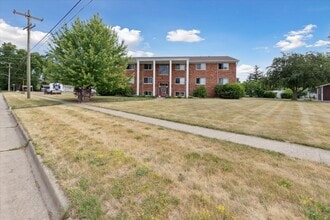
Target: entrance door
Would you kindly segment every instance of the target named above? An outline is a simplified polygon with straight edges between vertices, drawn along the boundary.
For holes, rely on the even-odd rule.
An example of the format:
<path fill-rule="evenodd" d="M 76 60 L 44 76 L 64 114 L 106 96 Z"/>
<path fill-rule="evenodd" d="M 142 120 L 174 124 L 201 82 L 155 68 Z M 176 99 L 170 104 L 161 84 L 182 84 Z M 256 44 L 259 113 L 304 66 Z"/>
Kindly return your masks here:
<path fill-rule="evenodd" d="M 169 88 L 168 87 L 168 83 L 166 82 L 161 82 L 159 85 L 159 96 L 164 97 L 168 96 L 168 92 Z"/>

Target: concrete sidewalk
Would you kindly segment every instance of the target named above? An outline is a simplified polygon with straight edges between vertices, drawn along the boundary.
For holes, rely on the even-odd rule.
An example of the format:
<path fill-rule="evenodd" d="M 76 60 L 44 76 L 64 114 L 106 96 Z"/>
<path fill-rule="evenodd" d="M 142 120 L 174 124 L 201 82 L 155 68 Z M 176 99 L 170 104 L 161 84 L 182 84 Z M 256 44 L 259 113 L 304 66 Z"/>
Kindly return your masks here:
<path fill-rule="evenodd" d="M 63 196 L 58 190 L 53 178 L 51 174 L 46 171 L 36 155 L 33 147 L 23 129 L 17 122 L 11 111 L 8 107 L 1 93 L 0 94 L 0 219 L 13 220 L 32 219 L 36 220 L 55 219 L 59 219 L 63 216 L 67 204 L 63 203 L 59 204 L 58 197 Z M 63 209 L 63 204 L 66 206 Z"/>
<path fill-rule="evenodd" d="M 330 166 L 330 151 L 312 147 L 296 144 L 267 139 L 259 137 L 234 133 L 211 129 L 195 126 L 174 122 L 153 118 L 138 115 L 94 106 L 82 103 L 76 104 L 69 102 L 48 97 L 37 96 L 41 98 L 60 102 L 64 104 L 71 105 L 107 114 L 129 119 L 142 122 L 156 125 L 180 131 L 217 139 L 222 140 L 229 141 L 234 143 L 243 144 L 251 147 L 273 151 L 277 152 L 282 153 L 288 156 L 311 161 L 322 163 Z"/>
<path fill-rule="evenodd" d="M 48 212 L 40 193 L 30 165 L 27 157 L 25 153 L 25 149 L 27 142 L 20 131 L 18 125 L 11 114 L 11 112 L 4 100 L 2 94 L 0 94 L 0 219 L 49 219 Z"/>
<path fill-rule="evenodd" d="M 73 104 L 76 106 L 116 116 L 151 124 L 157 125 L 175 130 L 194 134 L 216 139 L 223 140 L 246 145 L 256 148 L 262 149 L 269 150 L 281 153 L 291 157 L 318 162 L 330 165 L 330 151 L 301 145 L 272 140 L 258 137 L 227 132 L 195 126 L 163 120 L 117 111 L 93 106 L 84 104 Z"/>

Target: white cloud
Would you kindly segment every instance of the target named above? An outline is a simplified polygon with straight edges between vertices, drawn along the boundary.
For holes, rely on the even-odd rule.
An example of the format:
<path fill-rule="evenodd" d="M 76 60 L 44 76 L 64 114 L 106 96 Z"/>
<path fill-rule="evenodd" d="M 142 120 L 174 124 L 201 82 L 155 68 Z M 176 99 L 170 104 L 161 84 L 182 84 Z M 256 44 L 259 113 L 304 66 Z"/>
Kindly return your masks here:
<path fill-rule="evenodd" d="M 260 46 L 262 47 L 256 47 L 252 49 L 254 50 L 269 50 L 269 47 L 265 46 Z"/>
<path fill-rule="evenodd" d="M 144 56 L 148 57 L 155 55 L 151 52 L 139 50 L 135 51 L 133 49 L 137 47 L 143 41 L 143 37 L 141 35 L 141 31 L 132 29 L 124 28 L 119 27 L 121 26 L 116 26 L 111 28 L 118 34 L 119 41 L 124 41 L 125 45 L 127 45 L 128 49 L 128 56 Z M 8 24 L 2 19 L 0 19 L 0 45 L 5 42 L 10 42 L 15 45 L 20 49 L 26 49 L 27 37 L 27 31 L 20 27 L 15 27 Z M 46 33 L 39 31 L 35 31 L 31 30 L 31 48 L 44 37 Z M 37 50 L 42 51 L 42 47 Z M 148 45 L 146 42 L 144 45 Z"/>
<path fill-rule="evenodd" d="M 22 27 L 15 27 L 8 24 L 2 19 L 0 19 L 0 37 L 1 35 L 0 44 L 1 44 L 5 42 L 10 42 L 15 45 L 20 49 L 26 49 L 27 39 L 27 32 L 25 29 L 24 31 Z M 31 36 L 30 40 L 31 44 L 31 47 L 41 40 L 46 34 L 46 33 L 39 31 L 33 31 L 33 28 L 31 31 Z"/>
<path fill-rule="evenodd" d="M 168 41 L 177 42 L 189 42 L 189 43 L 193 42 L 197 42 L 205 40 L 201 37 L 197 35 L 201 33 L 199 32 L 201 31 L 193 29 L 191 30 L 185 30 L 179 29 L 177 30 L 168 32 L 166 38 Z"/>
<path fill-rule="evenodd" d="M 143 51 L 137 50 L 139 51 L 128 51 L 128 56 L 135 57 L 153 57 L 154 55 L 154 53 L 145 51 Z"/>
<path fill-rule="evenodd" d="M 139 30 L 130 29 L 126 28 L 122 28 L 119 26 L 115 26 L 111 28 L 117 33 L 117 34 L 120 41 L 124 41 L 125 44 L 128 48 L 129 49 L 133 48 L 138 45 L 143 41 L 143 37 L 141 35 L 141 31 Z"/>
<path fill-rule="evenodd" d="M 258 47 L 252 48 L 253 50 L 267 52 L 265 53 L 270 53 L 271 50 L 270 49 L 268 46 L 262 46 Z"/>
<path fill-rule="evenodd" d="M 143 40 L 143 38 L 140 30 L 131 29 L 131 30 L 127 28 L 122 28 L 119 26 L 115 26 L 111 28 L 117 33 L 117 34 L 120 41 L 124 41 L 124 44 L 127 46 L 128 50 L 127 56 L 138 57 L 151 57 L 155 55 L 151 52 L 140 50 L 133 50 L 140 45 Z M 150 46 L 148 43 L 144 43 L 144 47 L 150 48 Z"/>
<path fill-rule="evenodd" d="M 330 41 L 319 40 L 315 42 L 313 46 L 316 47 L 326 46 L 330 46 Z"/>
<path fill-rule="evenodd" d="M 304 28 L 304 29 L 296 31 L 291 31 L 290 30 L 289 35 L 307 35 L 312 32 L 313 32 L 313 28 L 315 28 L 318 26 L 311 24 L 307 25 Z"/>
<path fill-rule="evenodd" d="M 317 27 L 317 26 L 313 24 L 308 24 L 310 25 L 306 25 L 303 29 L 295 31 L 290 31 L 286 36 L 285 40 L 282 40 L 276 43 L 277 44 L 273 47 L 281 48 L 281 51 L 286 51 L 301 47 L 306 46 L 308 46 L 306 42 L 306 40 L 311 38 L 314 36 L 311 34 L 313 31 L 313 29 Z"/>
<path fill-rule="evenodd" d="M 241 74 L 252 73 L 254 70 L 254 66 L 245 64 L 242 64 L 238 66 L 237 69 L 237 73 L 243 73 Z"/>

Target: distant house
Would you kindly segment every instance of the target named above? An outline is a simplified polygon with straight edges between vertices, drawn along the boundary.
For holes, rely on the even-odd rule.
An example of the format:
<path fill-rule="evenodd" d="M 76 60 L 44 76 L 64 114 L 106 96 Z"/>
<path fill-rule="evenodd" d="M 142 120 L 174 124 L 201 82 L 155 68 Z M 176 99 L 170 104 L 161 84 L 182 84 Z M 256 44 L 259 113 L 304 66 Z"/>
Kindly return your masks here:
<path fill-rule="evenodd" d="M 197 57 L 193 56 L 181 57 L 173 56 L 175 57 L 135 57 L 131 58 L 126 71 L 127 76 L 132 77 L 131 80 L 132 89 L 136 95 L 145 95 L 166 97 L 167 96 L 176 96 L 187 97 L 192 94 L 195 89 L 201 86 L 205 86 L 209 97 L 215 97 L 214 87 L 218 84 L 236 83 L 236 67 L 238 60 L 228 56 L 201 56 Z"/>
<path fill-rule="evenodd" d="M 319 101 L 330 101 L 330 83 L 322 85 L 321 85 L 317 87 L 317 96 Z"/>

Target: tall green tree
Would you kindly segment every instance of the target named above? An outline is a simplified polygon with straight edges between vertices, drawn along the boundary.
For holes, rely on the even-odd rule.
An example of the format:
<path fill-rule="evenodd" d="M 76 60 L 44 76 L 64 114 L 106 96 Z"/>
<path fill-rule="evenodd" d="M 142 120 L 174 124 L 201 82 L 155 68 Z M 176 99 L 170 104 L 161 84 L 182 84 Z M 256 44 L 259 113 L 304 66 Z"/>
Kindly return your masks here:
<path fill-rule="evenodd" d="M 0 48 L 0 89 L 7 89 L 8 81 L 8 70 L 9 62 L 11 65 L 11 85 L 15 85 L 15 89 L 21 89 L 23 84 L 26 84 L 26 54 L 27 56 L 26 50 L 22 49 L 18 49 L 15 44 L 9 43 L 3 43 Z M 39 80 L 44 64 L 44 57 L 37 52 L 33 52 L 31 55 L 31 84 L 34 89 L 38 89 Z"/>
<path fill-rule="evenodd" d="M 254 71 L 251 73 L 249 75 L 247 79 L 247 81 L 256 81 L 260 80 L 263 76 L 263 72 L 261 71 L 259 66 L 257 65 L 254 66 Z"/>
<path fill-rule="evenodd" d="M 270 82 L 274 85 L 280 87 L 290 88 L 293 92 L 293 99 L 296 100 L 297 96 L 299 90 L 304 90 L 308 88 L 315 88 L 318 84 L 326 83 L 329 78 L 330 74 L 329 64 L 328 66 L 329 59 L 326 55 L 319 53 L 308 53 L 304 55 L 295 53 L 289 54 L 284 54 L 283 52 L 282 57 L 274 58 L 272 65 L 268 68 L 267 74 L 268 82 Z"/>
<path fill-rule="evenodd" d="M 0 48 L 0 89 L 7 89 L 8 87 L 8 74 L 9 62 L 11 65 L 11 69 L 12 71 L 13 67 L 16 57 L 16 46 L 10 43 L 3 43 Z"/>
<path fill-rule="evenodd" d="M 52 37 L 52 42 L 48 56 L 51 62 L 52 70 L 50 77 L 58 79 L 62 83 L 75 86 L 79 101 L 85 102 L 90 100 L 91 94 L 91 88 L 95 88 L 99 91 L 112 91 L 125 86 L 128 80 L 124 72 L 127 66 L 126 49 L 123 42 L 119 42 L 117 34 L 109 27 L 104 24 L 98 15 L 94 15 L 90 20 L 86 22 L 76 19 L 70 28 L 66 26 Z"/>
<path fill-rule="evenodd" d="M 34 53 L 31 53 L 31 84 L 35 90 L 40 89 L 40 85 L 42 81 L 41 77 L 44 71 L 44 67 L 46 62 L 45 57 L 36 52 L 32 52 Z"/>

